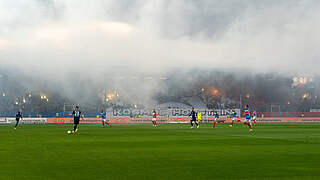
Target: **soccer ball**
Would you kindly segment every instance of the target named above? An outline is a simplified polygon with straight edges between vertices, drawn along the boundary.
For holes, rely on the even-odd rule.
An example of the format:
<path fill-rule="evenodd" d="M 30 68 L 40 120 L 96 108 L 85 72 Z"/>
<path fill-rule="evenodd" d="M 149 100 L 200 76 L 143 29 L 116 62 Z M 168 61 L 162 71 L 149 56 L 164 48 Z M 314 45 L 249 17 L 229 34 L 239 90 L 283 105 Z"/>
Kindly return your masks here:
<path fill-rule="evenodd" d="M 71 132 L 69 129 L 68 134 L 72 134 L 72 130 Z"/>

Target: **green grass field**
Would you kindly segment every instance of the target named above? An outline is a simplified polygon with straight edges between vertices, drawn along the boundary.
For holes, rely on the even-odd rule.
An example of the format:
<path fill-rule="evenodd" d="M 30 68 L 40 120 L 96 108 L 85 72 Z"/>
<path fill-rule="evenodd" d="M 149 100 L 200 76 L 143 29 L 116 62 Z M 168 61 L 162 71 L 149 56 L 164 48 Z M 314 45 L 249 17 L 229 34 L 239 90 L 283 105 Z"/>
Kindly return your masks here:
<path fill-rule="evenodd" d="M 71 129 L 71 125 L 22 125 L 15 132 L 11 126 L 5 125 L 0 125 L 0 179 L 55 179 L 162 179 L 277 179 L 320 179 L 320 124 L 267 124 L 257 125 L 254 133 L 250 134 L 247 127 L 240 125 L 235 127 L 219 124 L 213 130 L 210 125 L 203 124 L 200 129 L 192 129 L 186 124 L 163 124 L 156 128 L 151 125 L 115 125 L 111 128 L 102 128 L 98 125 L 81 125 L 79 134 L 73 135 L 68 135 L 66 130 Z"/>

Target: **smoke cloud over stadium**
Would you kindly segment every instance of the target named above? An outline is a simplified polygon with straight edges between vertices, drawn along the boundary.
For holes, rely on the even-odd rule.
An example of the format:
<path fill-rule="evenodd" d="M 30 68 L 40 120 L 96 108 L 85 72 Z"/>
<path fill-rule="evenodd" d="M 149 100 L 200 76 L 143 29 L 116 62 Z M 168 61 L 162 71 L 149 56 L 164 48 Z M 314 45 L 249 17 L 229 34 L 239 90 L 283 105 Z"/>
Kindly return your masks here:
<path fill-rule="evenodd" d="M 80 0 L 38 0 L 22 1 L 0 0 L 0 72 L 12 74 L 24 83 L 20 85 L 29 89 L 40 89 L 44 87 L 71 98 L 81 97 L 85 101 L 91 98 L 90 94 L 96 94 L 97 89 L 115 89 L 123 94 L 139 99 L 139 96 L 149 97 L 155 93 L 167 93 L 172 88 L 166 86 L 163 82 L 173 71 L 176 76 L 169 77 L 188 81 L 183 78 L 185 74 L 193 69 L 203 70 L 214 69 L 229 72 L 235 71 L 243 77 L 248 74 L 253 77 L 257 73 L 268 73 L 281 72 L 287 74 L 309 74 L 316 73 L 320 64 L 320 37 L 318 33 L 320 29 L 320 2 L 316 0 L 285 0 L 281 1 L 273 0 L 236 0 L 222 1 L 218 0 L 178 1 L 152 0 L 98 0 L 94 1 Z M 179 88 L 188 89 L 183 86 L 191 85 L 183 82 Z"/>

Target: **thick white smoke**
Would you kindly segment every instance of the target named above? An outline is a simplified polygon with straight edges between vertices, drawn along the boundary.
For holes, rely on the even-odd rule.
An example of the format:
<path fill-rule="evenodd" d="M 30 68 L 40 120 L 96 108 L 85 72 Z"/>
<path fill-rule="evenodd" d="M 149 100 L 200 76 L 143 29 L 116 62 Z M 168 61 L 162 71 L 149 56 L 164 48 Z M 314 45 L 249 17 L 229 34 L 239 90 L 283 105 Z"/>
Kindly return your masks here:
<path fill-rule="evenodd" d="M 320 38 L 318 34 L 320 29 L 320 2 L 316 0 L 262 0 L 258 1 L 252 0 L 243 1 L 239 0 L 222 1 L 218 0 L 180 1 L 154 0 L 111 0 L 107 1 L 99 0 L 92 1 L 86 0 L 19 0 L 15 1 L 7 0 L 0 0 L 0 59 L 2 68 L 14 68 L 27 74 L 63 84 L 69 75 L 75 73 L 79 74 L 79 78 L 97 79 L 101 80 L 108 76 L 120 76 L 127 77 L 133 74 L 150 74 L 159 77 L 169 69 L 212 68 L 224 68 L 260 72 L 272 71 L 293 73 L 300 72 L 314 73 L 318 71 L 320 52 Z M 137 91 L 150 95 L 154 88 L 146 87 L 145 91 L 140 89 Z M 115 83 L 115 87 L 124 87 Z M 144 86 L 154 86 L 149 83 Z"/>

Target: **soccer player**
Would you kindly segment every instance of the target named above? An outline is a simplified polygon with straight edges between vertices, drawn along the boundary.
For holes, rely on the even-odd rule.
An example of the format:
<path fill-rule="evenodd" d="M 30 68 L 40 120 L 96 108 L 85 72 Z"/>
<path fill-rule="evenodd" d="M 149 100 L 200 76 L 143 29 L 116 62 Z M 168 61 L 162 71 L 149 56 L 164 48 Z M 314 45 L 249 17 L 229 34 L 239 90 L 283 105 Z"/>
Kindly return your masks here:
<path fill-rule="evenodd" d="M 255 125 L 256 123 L 257 117 L 257 113 L 255 109 L 253 112 L 253 119 Z"/>
<path fill-rule="evenodd" d="M 70 115 L 74 117 L 74 126 L 73 133 L 76 133 L 78 130 L 78 126 L 80 122 L 80 120 L 81 116 L 83 121 L 83 117 L 81 111 L 79 111 L 79 107 L 77 106 L 76 106 L 74 111 Z"/>
<path fill-rule="evenodd" d="M 197 112 L 197 116 L 198 124 L 200 124 L 202 117 L 201 111 L 198 110 Z"/>
<path fill-rule="evenodd" d="M 251 117 L 250 112 L 249 105 L 246 105 L 246 108 L 244 114 L 245 115 L 245 119 L 244 124 L 248 125 L 248 126 L 250 130 L 250 132 L 254 131 L 252 130 L 251 121 Z"/>
<path fill-rule="evenodd" d="M 232 121 L 230 127 L 232 127 L 234 123 L 237 119 L 237 114 L 235 110 L 233 108 L 232 111 Z"/>
<path fill-rule="evenodd" d="M 16 123 L 14 127 L 15 131 L 17 127 L 21 118 L 22 121 L 22 113 L 19 111 L 16 115 Z"/>
<path fill-rule="evenodd" d="M 215 128 L 215 126 L 219 118 L 219 115 L 215 108 L 214 108 L 213 112 L 214 114 L 215 120 L 214 118 L 214 123 L 212 128 Z"/>
<path fill-rule="evenodd" d="M 105 111 L 101 108 L 100 112 L 100 116 L 102 119 L 102 126 L 104 129 L 105 125 L 105 124 L 109 126 L 110 127 L 111 127 L 110 123 L 106 121 L 106 112 L 103 112 Z"/>
<path fill-rule="evenodd" d="M 198 129 L 199 127 L 199 125 L 196 119 L 197 114 L 194 109 L 193 107 L 192 110 L 189 115 L 190 118 L 191 116 L 191 122 L 190 120 L 192 130 L 193 128 L 193 124 L 194 122 L 197 126 Z"/>
<path fill-rule="evenodd" d="M 157 115 L 155 109 L 153 109 L 152 116 L 152 122 L 154 127 L 157 127 Z"/>

